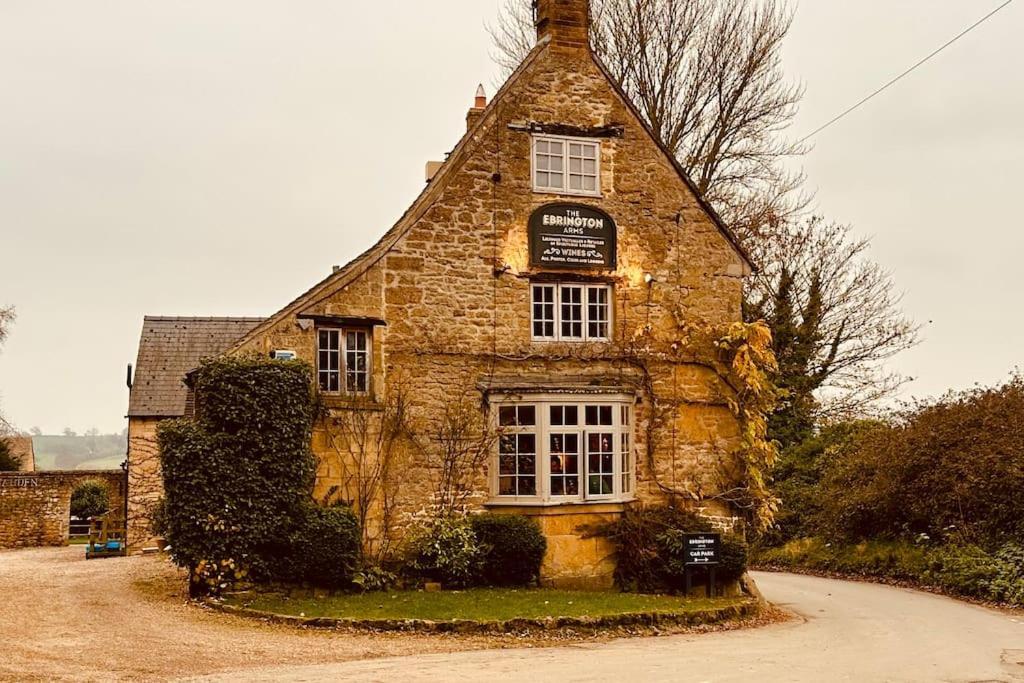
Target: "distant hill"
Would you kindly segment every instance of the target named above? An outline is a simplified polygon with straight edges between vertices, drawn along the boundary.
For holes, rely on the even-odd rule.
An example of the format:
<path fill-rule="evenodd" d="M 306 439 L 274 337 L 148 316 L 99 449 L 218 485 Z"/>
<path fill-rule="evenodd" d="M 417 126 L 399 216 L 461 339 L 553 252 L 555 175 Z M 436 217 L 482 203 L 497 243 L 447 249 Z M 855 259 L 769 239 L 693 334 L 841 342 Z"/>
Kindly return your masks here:
<path fill-rule="evenodd" d="M 103 435 L 45 435 L 33 437 L 33 443 L 37 470 L 76 470 L 117 469 L 126 458 L 127 444 L 127 434 L 107 434 Z"/>

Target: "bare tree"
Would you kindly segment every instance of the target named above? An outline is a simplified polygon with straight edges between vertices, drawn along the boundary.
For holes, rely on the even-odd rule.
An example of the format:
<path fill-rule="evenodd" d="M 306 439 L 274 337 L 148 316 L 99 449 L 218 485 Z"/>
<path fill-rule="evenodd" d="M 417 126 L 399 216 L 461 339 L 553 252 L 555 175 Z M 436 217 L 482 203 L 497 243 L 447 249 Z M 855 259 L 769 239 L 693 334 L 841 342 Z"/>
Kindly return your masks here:
<path fill-rule="evenodd" d="M 736 232 L 762 272 L 747 282 L 746 320 L 766 319 L 771 325 L 780 359 L 780 382 L 790 398 L 783 400 L 783 422 L 799 413 L 801 425 L 810 416 L 855 412 L 892 393 L 903 380 L 884 371 L 884 361 L 916 342 L 916 327 L 901 314 L 890 274 L 868 259 L 868 241 L 852 238 L 849 228 L 805 217 L 810 198 L 802 192 L 804 176 L 787 172 L 786 159 L 806 152 L 806 147 L 785 137 L 803 94 L 803 87 L 786 80 L 779 53 L 794 16 L 783 0 L 592 0 L 592 48 L 662 142 L 674 154 L 702 194 Z M 505 13 L 491 32 L 499 64 L 510 70 L 536 42 L 531 0 L 506 0 Z"/>
<path fill-rule="evenodd" d="M 7 339 L 11 325 L 16 317 L 14 306 L 0 306 L 0 345 L 2 345 Z M 5 418 L 2 412 L 0 412 L 0 435 L 15 433 L 15 428 Z"/>
<path fill-rule="evenodd" d="M 477 489 L 478 477 L 492 454 L 499 435 L 499 431 L 469 390 L 446 401 L 440 418 L 429 426 L 423 435 L 430 443 L 423 449 L 429 469 L 434 473 L 434 505 L 438 517 L 449 516 L 464 509 L 465 505 Z"/>
<path fill-rule="evenodd" d="M 411 437 L 408 398 L 401 383 L 397 381 L 382 407 L 368 401 L 354 405 L 325 418 L 324 429 L 328 444 L 338 456 L 341 473 L 342 484 L 329 494 L 329 498 L 340 498 L 352 505 L 362 528 L 364 550 L 376 556 L 378 560 L 385 558 L 391 550 L 395 511 L 405 454 L 403 447 Z"/>
<path fill-rule="evenodd" d="M 877 400 L 892 393 L 904 379 L 885 370 L 885 361 L 917 343 L 918 327 L 900 312 L 900 296 L 896 293 L 891 274 L 868 258 L 869 239 L 853 237 L 850 226 L 827 222 L 816 216 L 806 220 L 775 223 L 765 239 L 754 242 L 756 259 L 764 266 L 748 284 L 745 317 L 768 321 L 773 331 L 773 343 L 779 366 L 779 385 L 784 391 L 781 408 L 774 418 L 773 434 L 784 443 L 801 439 L 818 417 L 847 417 L 861 413 Z"/>
<path fill-rule="evenodd" d="M 803 94 L 803 88 L 785 79 L 779 51 L 793 21 L 790 9 L 780 0 L 593 0 L 592 48 L 659 138 L 682 165 L 701 193 L 743 238 L 756 236 L 769 218 L 792 216 L 807 205 L 807 198 L 799 192 L 804 177 L 787 170 L 784 161 L 807 150 L 785 137 Z M 496 47 L 495 60 L 510 73 L 536 42 L 531 0 L 508 0 L 498 25 L 489 28 Z"/>

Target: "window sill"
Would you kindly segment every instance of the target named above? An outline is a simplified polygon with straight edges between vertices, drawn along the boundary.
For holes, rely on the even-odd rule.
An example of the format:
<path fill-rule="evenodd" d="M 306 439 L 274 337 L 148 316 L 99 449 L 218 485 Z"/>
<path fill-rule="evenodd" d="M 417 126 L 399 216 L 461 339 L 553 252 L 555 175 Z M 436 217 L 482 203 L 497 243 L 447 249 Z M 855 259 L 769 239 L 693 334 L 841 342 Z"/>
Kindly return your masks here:
<path fill-rule="evenodd" d="M 320 394 L 324 407 L 331 409 L 343 409 L 356 410 L 379 411 L 384 410 L 384 404 L 376 401 L 367 395 L 334 395 Z"/>
<path fill-rule="evenodd" d="M 497 499 L 492 499 L 484 503 L 484 507 L 518 512 L 527 515 L 557 515 L 614 513 L 623 512 L 626 505 L 636 501 L 635 497 L 612 500 L 580 501 L 567 502 L 541 501 L 508 501 Z"/>
<path fill-rule="evenodd" d="M 532 191 L 536 194 L 541 194 L 557 196 L 580 197 L 595 199 L 603 199 L 603 192 L 594 193 L 583 191 L 563 190 L 555 188 L 540 188 L 534 187 Z"/>

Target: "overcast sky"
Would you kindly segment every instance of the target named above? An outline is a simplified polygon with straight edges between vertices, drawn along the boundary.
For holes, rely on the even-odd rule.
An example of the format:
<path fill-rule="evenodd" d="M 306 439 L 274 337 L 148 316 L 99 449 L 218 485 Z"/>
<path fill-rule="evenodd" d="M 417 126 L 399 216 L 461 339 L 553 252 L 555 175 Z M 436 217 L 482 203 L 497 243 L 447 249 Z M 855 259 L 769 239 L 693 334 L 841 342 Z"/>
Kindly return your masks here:
<path fill-rule="evenodd" d="M 422 187 L 424 161 L 441 158 L 459 138 L 478 81 L 492 89 L 496 73 L 484 24 L 496 18 L 499 0 L 250 1 L 0 1 L 0 304 L 15 304 L 19 317 L 0 356 L 0 406 L 19 428 L 121 430 L 126 409 L 125 365 L 134 360 L 143 315 L 268 315 L 374 242 L 400 215 Z M 925 325 L 923 344 L 897 358 L 892 368 L 917 378 L 904 395 L 926 395 L 1003 379 L 1020 361 L 1024 337 L 1018 257 L 1024 248 L 1018 204 L 1024 182 L 1024 47 L 1024 3 L 1016 3 L 890 91 L 815 139 L 816 147 L 803 161 L 821 213 L 875 237 L 872 256 L 893 271 L 908 314 Z M 794 134 L 812 130 L 1000 4 L 1000 0 L 802 0 L 785 54 L 787 71 L 808 88 Z"/>

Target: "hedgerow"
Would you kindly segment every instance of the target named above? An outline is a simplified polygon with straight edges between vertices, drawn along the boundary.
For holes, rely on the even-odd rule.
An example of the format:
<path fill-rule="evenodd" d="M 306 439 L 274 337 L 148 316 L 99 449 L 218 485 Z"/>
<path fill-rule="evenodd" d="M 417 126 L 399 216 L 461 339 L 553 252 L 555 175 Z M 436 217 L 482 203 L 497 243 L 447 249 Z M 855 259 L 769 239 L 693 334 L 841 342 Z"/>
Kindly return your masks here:
<path fill-rule="evenodd" d="M 323 522 L 322 514 L 309 512 L 315 469 L 310 440 L 317 407 L 310 368 L 302 362 L 281 362 L 252 357 L 206 360 L 191 377 L 197 398 L 196 418 L 163 422 L 158 429 L 165 493 L 164 529 L 174 560 L 190 570 L 192 591 L 217 590 L 242 578 L 271 579 L 282 568 L 276 561 L 282 549 L 303 533 L 303 524 Z M 321 539 L 326 546 L 334 541 L 329 537 Z M 301 573 L 293 566 L 286 570 L 292 574 Z"/>

